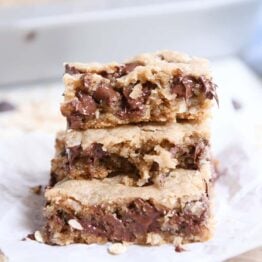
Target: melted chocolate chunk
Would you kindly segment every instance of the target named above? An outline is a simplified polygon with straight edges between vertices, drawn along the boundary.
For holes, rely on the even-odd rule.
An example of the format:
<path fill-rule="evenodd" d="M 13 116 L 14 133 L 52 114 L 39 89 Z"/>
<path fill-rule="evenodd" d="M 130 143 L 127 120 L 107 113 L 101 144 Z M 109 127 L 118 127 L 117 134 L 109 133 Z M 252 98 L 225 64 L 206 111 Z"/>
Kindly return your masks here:
<path fill-rule="evenodd" d="M 163 210 L 157 210 L 155 206 L 150 203 L 149 201 L 145 201 L 141 199 L 137 199 L 132 202 L 125 210 L 120 209 L 116 211 L 115 215 L 106 213 L 105 210 L 99 207 L 95 207 L 92 212 L 89 218 L 79 219 L 80 224 L 83 226 L 84 230 L 90 234 L 94 234 L 94 235 L 108 238 L 111 241 L 134 241 L 138 237 L 147 233 L 148 232 L 160 232 L 160 224 L 158 220 L 163 214 Z"/>
<path fill-rule="evenodd" d="M 186 101 L 193 96 L 193 92 L 194 84 L 193 78 L 188 76 L 181 76 L 176 78 L 175 78 L 171 88 L 172 92 L 172 93 L 176 94 L 179 98 L 181 97 L 185 98 Z"/>
<path fill-rule="evenodd" d="M 172 218 L 170 219 L 169 223 L 170 225 L 175 224 L 178 226 L 177 233 L 179 233 L 185 235 L 195 235 L 199 234 L 202 230 L 202 222 L 204 221 L 207 214 L 207 208 L 204 208 L 199 216 L 192 214 L 190 208 L 185 207 L 183 212 L 174 214 Z M 188 205 L 188 206 L 192 203 L 187 203 L 186 206 Z"/>
<path fill-rule="evenodd" d="M 217 86 L 210 80 L 203 76 L 201 76 L 197 79 L 196 77 L 190 76 L 185 76 L 181 75 L 179 76 L 174 78 L 173 82 L 171 86 L 171 93 L 176 94 L 179 98 L 181 97 L 185 99 L 187 101 L 197 93 L 200 91 L 202 91 L 207 99 L 211 99 L 215 98 L 215 99 L 218 105 L 218 98 L 216 92 L 216 88 Z"/>
<path fill-rule="evenodd" d="M 201 141 L 195 145 L 194 154 L 194 163 L 198 166 L 200 158 L 201 158 L 201 156 L 205 150 L 208 144 L 209 143 L 205 140 L 204 140 L 202 141 Z"/>
<path fill-rule="evenodd" d="M 110 79 L 114 79 L 119 78 L 125 75 L 126 75 L 131 72 L 138 66 L 143 65 L 139 62 L 130 62 L 132 63 L 123 64 L 125 65 L 116 67 L 114 72 L 113 73 L 105 71 L 100 72 L 100 75 L 104 77 L 105 78 Z"/>
<path fill-rule="evenodd" d="M 199 169 L 199 163 L 202 156 L 208 146 L 208 141 L 204 140 L 194 145 L 188 146 L 188 147 L 184 149 L 178 146 L 172 146 L 169 150 L 173 157 L 178 159 L 179 163 L 178 162 L 177 168 L 181 168 L 188 169 L 196 170 Z"/>
<path fill-rule="evenodd" d="M 157 162 L 153 162 L 150 169 L 151 172 L 155 172 L 159 171 L 159 164 Z"/>
<path fill-rule="evenodd" d="M 145 237 L 147 233 L 153 232 L 155 233 L 168 232 L 172 234 L 176 233 L 184 235 L 190 235 L 199 234 L 203 227 L 203 221 L 205 220 L 208 208 L 204 206 L 199 217 L 191 213 L 190 205 L 192 202 L 188 203 L 184 209 L 180 211 L 175 211 L 173 216 L 169 220 L 167 227 L 164 231 L 161 228 L 165 214 L 170 211 L 163 207 L 157 206 L 150 201 L 148 201 L 141 199 L 136 199 L 125 207 L 117 207 L 114 213 L 108 213 L 106 208 L 101 206 L 94 206 L 90 208 L 88 216 L 83 217 L 80 215 L 76 218 L 83 228 L 83 233 L 99 237 L 103 237 L 110 241 L 127 241 L 131 242 Z M 58 210 L 56 215 L 61 223 L 62 220 L 65 226 L 68 220 L 74 218 L 73 215 L 66 214 L 65 212 Z M 65 227 L 60 227 L 62 231 Z M 171 226 L 176 225 L 175 228 Z"/>
<path fill-rule="evenodd" d="M 129 95 L 132 93 L 134 86 L 130 86 L 126 87 L 123 89 L 124 101 L 124 108 L 126 108 L 126 112 L 128 113 L 136 111 L 141 111 L 144 109 L 144 105 L 145 105 L 151 93 L 151 90 L 155 88 L 155 85 L 149 82 L 147 83 L 145 83 L 142 88 L 142 92 L 141 96 L 135 99 L 134 99 Z"/>
<path fill-rule="evenodd" d="M 86 149 L 84 150 L 82 155 L 89 158 L 94 162 L 103 158 L 108 154 L 102 149 L 103 145 L 98 143 L 94 143 Z"/>
<path fill-rule="evenodd" d="M 102 71 L 99 73 L 102 77 L 113 80 L 114 79 L 119 78 L 125 75 L 126 74 L 125 67 L 123 66 L 116 66 L 115 69 L 115 71 L 113 72 Z"/>
<path fill-rule="evenodd" d="M 204 77 L 205 76 L 200 76 L 200 82 L 202 85 L 202 90 L 203 90 L 206 97 L 206 98 L 211 99 L 215 98 L 216 101 L 219 106 L 219 102 L 218 97 L 216 91 L 217 86 L 210 80 Z"/>
<path fill-rule="evenodd" d="M 68 126 L 73 129 L 81 129 L 84 123 L 85 119 L 89 118 L 89 119 L 94 117 L 96 112 L 97 106 L 93 98 L 87 94 L 81 91 L 79 91 L 76 98 L 69 102 L 65 104 L 61 107 L 61 111 L 63 115 L 67 117 L 68 122 Z"/>
<path fill-rule="evenodd" d="M 93 98 L 85 93 L 81 91 L 80 90 L 77 94 L 78 100 L 73 100 L 74 111 L 77 113 L 80 113 L 81 115 L 88 116 L 94 116 L 95 112 L 96 112 L 97 106 Z"/>
<path fill-rule="evenodd" d="M 0 101 L 0 112 L 3 112 L 12 111 L 16 109 L 16 107 L 10 103 L 6 101 Z"/>
<path fill-rule="evenodd" d="M 114 106 L 118 104 L 120 102 L 121 98 L 120 94 L 113 89 L 112 87 L 101 84 L 95 91 L 93 95 L 94 99 L 98 102 L 104 104 L 108 106 Z"/>
<path fill-rule="evenodd" d="M 81 126 L 81 123 L 84 119 L 84 117 L 94 117 L 97 107 L 97 106 L 93 98 L 87 94 L 81 91 L 79 91 L 76 98 L 69 102 L 65 104 L 61 107 L 61 111 L 64 116 L 68 117 L 69 122 L 69 126 L 73 128 L 73 126 Z"/>
<path fill-rule="evenodd" d="M 75 161 L 80 155 L 82 150 L 81 147 L 81 145 L 76 145 L 78 146 L 75 146 L 68 148 L 68 157 L 70 165 L 72 165 Z"/>
<path fill-rule="evenodd" d="M 72 115 L 68 116 L 68 124 L 69 128 L 76 129 L 82 129 L 84 124 L 84 120 L 85 118 L 83 116 L 75 114 L 76 115 Z"/>
<path fill-rule="evenodd" d="M 130 109 L 131 110 L 139 110 L 143 109 L 143 100 L 144 100 L 142 96 L 136 99 L 131 98 L 130 95 L 133 89 L 133 87 L 129 86 L 131 87 L 125 87 L 123 90 L 123 94 L 125 98 L 126 102 L 125 104 L 126 108 Z"/>
<path fill-rule="evenodd" d="M 102 148 L 102 144 L 96 143 L 94 143 L 87 148 L 88 149 L 82 150 L 82 149 L 80 145 L 68 148 L 68 157 L 70 164 L 71 165 L 75 163 L 75 161 L 81 157 L 81 158 L 85 158 L 86 163 L 93 163 L 107 156 L 107 154 Z"/>

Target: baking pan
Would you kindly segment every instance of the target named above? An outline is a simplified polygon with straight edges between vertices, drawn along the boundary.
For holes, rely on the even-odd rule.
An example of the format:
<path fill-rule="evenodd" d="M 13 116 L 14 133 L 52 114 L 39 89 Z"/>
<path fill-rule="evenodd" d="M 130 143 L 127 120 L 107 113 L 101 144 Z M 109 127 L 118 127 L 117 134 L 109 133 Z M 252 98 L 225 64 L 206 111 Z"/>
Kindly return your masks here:
<path fill-rule="evenodd" d="M 41 4 L 0 7 L 0 85 L 4 85 L 32 81 L 54 79 L 60 77 L 63 71 L 62 65 L 63 61 L 110 61 L 114 59 L 121 60 L 141 52 L 163 49 L 174 49 L 196 55 L 210 57 L 217 57 L 238 53 L 246 43 L 250 29 L 260 1 L 256 0 L 219 0 L 149 1 L 82 1 L 64 1 L 60 0 Z"/>

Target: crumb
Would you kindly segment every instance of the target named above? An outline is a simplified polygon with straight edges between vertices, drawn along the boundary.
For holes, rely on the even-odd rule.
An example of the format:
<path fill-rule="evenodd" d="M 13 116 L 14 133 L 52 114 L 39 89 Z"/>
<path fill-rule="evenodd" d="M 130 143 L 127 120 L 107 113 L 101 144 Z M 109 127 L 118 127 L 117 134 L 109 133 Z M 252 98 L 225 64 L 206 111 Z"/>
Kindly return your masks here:
<path fill-rule="evenodd" d="M 40 231 L 36 231 L 34 234 L 34 237 L 37 242 L 43 243 L 43 241 L 44 243 L 43 238 L 41 234 Z"/>
<path fill-rule="evenodd" d="M 180 253 L 181 252 L 187 251 L 180 245 L 176 245 L 175 247 L 175 251 Z"/>
<path fill-rule="evenodd" d="M 40 195 L 42 191 L 42 186 L 40 185 L 36 186 L 30 188 L 31 192 L 32 192 L 37 195 Z"/>
<path fill-rule="evenodd" d="M 2 251 L 0 248 L 0 262 L 7 262 L 8 260 L 8 259 Z"/>
<path fill-rule="evenodd" d="M 237 100 L 233 99 L 231 101 L 234 109 L 236 110 L 240 110 L 242 108 L 242 104 Z"/>
<path fill-rule="evenodd" d="M 35 240 L 35 237 L 33 233 L 32 233 L 30 234 L 29 234 L 25 237 L 21 239 L 21 241 L 25 241 L 30 239 L 31 240 Z"/>
<path fill-rule="evenodd" d="M 15 110 L 16 108 L 14 105 L 7 101 L 0 101 L 0 112 L 4 112 L 11 111 Z"/>
<path fill-rule="evenodd" d="M 118 255 L 123 253 L 126 252 L 127 248 L 128 247 L 124 244 L 120 243 L 114 243 L 116 244 L 112 244 L 108 249 L 108 252 L 113 255 Z"/>

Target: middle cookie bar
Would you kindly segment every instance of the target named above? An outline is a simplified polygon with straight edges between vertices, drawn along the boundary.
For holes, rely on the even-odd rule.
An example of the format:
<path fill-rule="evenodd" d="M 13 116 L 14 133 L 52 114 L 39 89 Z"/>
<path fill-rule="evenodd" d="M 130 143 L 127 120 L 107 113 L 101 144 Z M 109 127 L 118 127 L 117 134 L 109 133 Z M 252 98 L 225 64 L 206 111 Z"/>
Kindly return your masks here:
<path fill-rule="evenodd" d="M 91 129 L 84 131 L 79 131 L 69 130 L 65 132 L 61 132 L 57 135 L 56 144 L 56 153 L 55 157 L 52 161 L 51 176 L 50 184 L 52 185 L 66 178 L 75 179 L 105 178 L 122 174 L 124 184 L 141 186 L 151 183 L 161 185 L 167 176 L 173 171 L 178 168 L 189 170 L 200 170 L 206 163 L 210 161 L 209 146 L 209 129 L 205 122 L 202 124 L 187 124 L 171 123 L 167 125 L 152 125 L 122 126 L 114 128 L 96 129 Z"/>

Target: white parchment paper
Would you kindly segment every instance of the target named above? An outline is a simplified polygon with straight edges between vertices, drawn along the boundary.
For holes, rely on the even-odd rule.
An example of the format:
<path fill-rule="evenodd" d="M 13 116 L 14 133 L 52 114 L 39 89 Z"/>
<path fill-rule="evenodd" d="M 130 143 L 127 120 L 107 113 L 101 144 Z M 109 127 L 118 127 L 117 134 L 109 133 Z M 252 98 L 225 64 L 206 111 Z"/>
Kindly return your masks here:
<path fill-rule="evenodd" d="M 41 211 L 43 203 L 43 198 L 30 192 L 29 188 L 38 185 L 45 185 L 49 178 L 50 161 L 54 152 L 54 129 L 64 128 L 64 124 L 58 116 L 58 111 L 50 109 L 59 107 L 57 98 L 61 90 L 61 86 L 52 86 L 45 89 L 23 89 L 1 92 L 1 98 L 7 98 L 18 105 L 18 111 L 0 117 L 0 250 L 12 261 L 147 261 L 221 261 L 256 247 L 262 245 L 262 116 L 262 89 L 261 82 L 243 65 L 237 60 L 233 59 L 216 63 L 214 67 L 215 78 L 219 85 L 220 107 L 216 113 L 213 129 L 213 137 L 214 155 L 220 162 L 219 167 L 221 175 L 216 183 L 215 191 L 215 203 L 216 229 L 213 239 L 206 243 L 189 244 L 185 246 L 186 252 L 176 253 L 172 246 L 151 247 L 129 246 L 127 252 L 118 256 L 109 255 L 107 251 L 108 245 L 72 245 L 64 247 L 49 246 L 32 241 L 20 241 L 23 237 L 37 229 L 41 224 Z M 235 110 L 232 105 L 231 99 L 241 102 L 242 108 Z M 42 106 L 32 106 L 31 110 L 23 104 L 31 101 Z M 49 112 L 46 120 L 44 112 Z M 48 102 L 44 99 L 48 95 Z"/>

